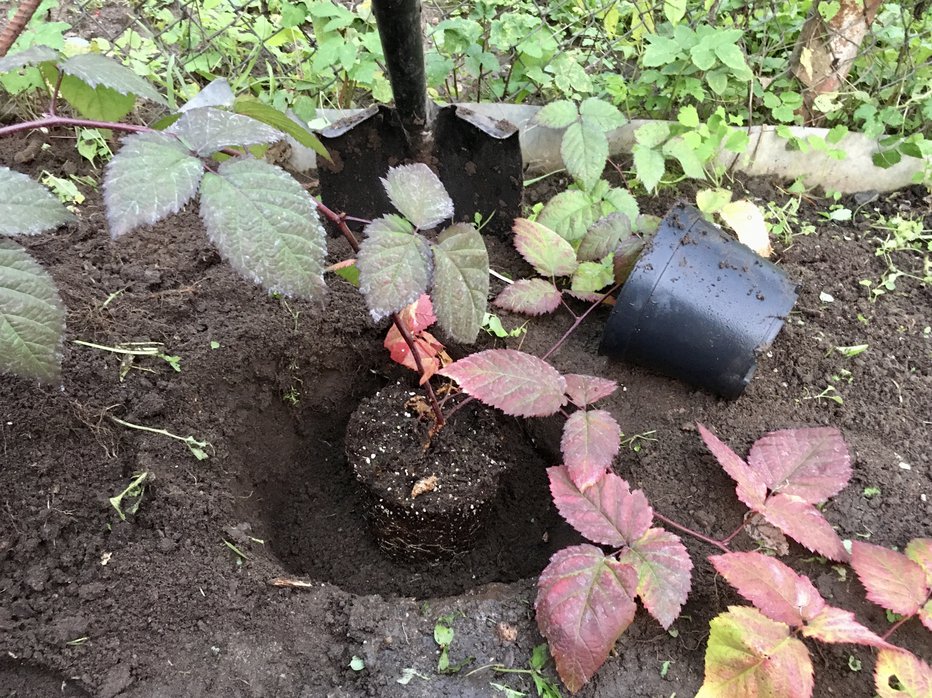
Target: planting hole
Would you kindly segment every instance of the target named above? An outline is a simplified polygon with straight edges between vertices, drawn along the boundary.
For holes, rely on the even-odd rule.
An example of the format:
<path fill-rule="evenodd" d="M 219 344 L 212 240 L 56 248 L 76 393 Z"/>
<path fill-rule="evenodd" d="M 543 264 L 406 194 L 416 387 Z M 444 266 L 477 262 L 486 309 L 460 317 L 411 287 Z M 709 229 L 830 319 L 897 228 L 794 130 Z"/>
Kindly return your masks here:
<path fill-rule="evenodd" d="M 551 507 L 545 470 L 549 463 L 537 454 L 515 420 L 506 420 L 507 446 L 514 467 L 504 476 L 488 520 L 470 551 L 438 560 L 424 558 L 400 561 L 380 549 L 365 517 L 369 501 L 346 461 L 344 437 L 350 417 L 362 400 L 378 391 L 382 382 L 367 371 L 355 374 L 328 372 L 313 380 L 315 403 L 295 409 L 276 399 L 257 406 L 253 397 L 263 392 L 255 385 L 243 394 L 243 402 L 252 399 L 253 407 L 239 411 L 234 457 L 241 463 L 239 490 L 242 520 L 251 526 L 250 536 L 261 539 L 285 569 L 282 574 L 331 583 L 353 593 L 427 597 L 454 594 L 490 582 L 509 582 L 539 574 L 553 552 L 575 538 Z"/>

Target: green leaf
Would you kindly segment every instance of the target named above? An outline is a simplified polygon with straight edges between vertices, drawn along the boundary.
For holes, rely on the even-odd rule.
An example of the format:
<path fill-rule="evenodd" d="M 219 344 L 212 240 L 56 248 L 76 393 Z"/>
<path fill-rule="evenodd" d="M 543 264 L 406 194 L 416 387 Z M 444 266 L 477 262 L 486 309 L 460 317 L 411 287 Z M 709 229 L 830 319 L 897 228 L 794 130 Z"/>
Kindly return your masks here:
<path fill-rule="evenodd" d="M 732 129 L 725 140 L 723 146 L 725 149 L 735 153 L 741 153 L 745 151 L 749 143 L 749 137 L 746 130 Z"/>
<path fill-rule="evenodd" d="M 230 159 L 221 164 L 216 174 L 205 174 L 201 188 L 201 214 L 210 239 L 236 271 L 274 293 L 314 300 L 322 298 L 326 290 L 323 274 L 326 251 L 326 235 L 318 216 L 314 202 L 301 185 L 284 170 L 258 159 Z"/>
<path fill-rule="evenodd" d="M 582 240 L 577 251 L 577 258 L 581 261 L 594 261 L 603 259 L 605 256 L 613 253 L 622 239 L 630 237 L 632 229 L 631 222 L 627 214 L 621 213 L 612 213 L 599 220 L 591 226 Z"/>
<path fill-rule="evenodd" d="M 434 277 L 431 297 L 435 313 L 442 328 L 456 341 L 466 343 L 474 342 L 481 327 L 483 318 L 486 312 L 489 287 L 489 263 L 488 254 L 482 237 L 473 226 L 461 223 L 452 226 L 443 232 L 434 248 Z"/>
<path fill-rule="evenodd" d="M 720 210 L 731 201 L 732 193 L 730 190 L 722 188 L 708 190 L 702 190 L 696 193 L 696 203 L 701 212 L 710 215 Z"/>
<path fill-rule="evenodd" d="M 897 164 L 901 161 L 901 153 L 897 150 L 886 150 L 888 151 L 877 152 L 872 155 L 872 162 L 877 167 L 885 169 Z"/>
<path fill-rule="evenodd" d="M 826 142 L 833 145 L 838 144 L 841 140 L 848 132 L 848 127 L 841 124 L 838 124 L 829 130 L 825 137 Z"/>
<path fill-rule="evenodd" d="M 135 96 L 122 94 L 105 86 L 92 87 L 80 79 L 66 75 L 62 80 L 59 91 L 61 98 L 69 104 L 83 117 L 87 119 L 101 121 L 119 121 L 132 111 L 136 100 Z"/>
<path fill-rule="evenodd" d="M 575 293 L 586 294 L 595 293 L 614 283 L 614 273 L 611 254 L 598 262 L 588 261 L 580 263 L 572 278 L 571 288 Z"/>
<path fill-rule="evenodd" d="M 715 54 L 722 63 L 734 71 L 737 78 L 751 73 L 742 51 L 735 43 L 717 43 L 714 49 Z"/>
<path fill-rule="evenodd" d="M 145 80 L 137 75 L 131 70 L 111 59 L 99 54 L 81 54 L 68 59 L 61 64 L 61 69 L 66 75 L 70 75 L 82 81 L 91 87 L 103 86 L 124 95 L 135 95 L 161 105 L 167 105 L 166 100 Z"/>
<path fill-rule="evenodd" d="M 646 37 L 648 44 L 642 57 L 642 65 L 645 67 L 658 67 L 666 65 L 676 60 L 680 57 L 680 46 L 675 40 L 655 34 L 652 34 Z"/>
<path fill-rule="evenodd" d="M 602 214 L 605 215 L 616 212 L 624 213 L 631 222 L 635 222 L 640 214 L 639 205 L 633 195 L 626 189 L 614 187 L 604 194 L 602 205 Z"/>
<path fill-rule="evenodd" d="M 20 376 L 49 382 L 55 380 L 60 372 L 60 348 L 65 328 L 65 311 L 52 278 L 25 250 L 11 240 L 0 238 L 0 370 Z"/>
<path fill-rule="evenodd" d="M 688 128 L 698 128 L 700 123 L 698 113 L 695 106 L 691 105 L 688 105 L 681 108 L 678 114 L 677 119 L 679 123 Z"/>
<path fill-rule="evenodd" d="M 722 96 L 727 89 L 728 79 L 726 74 L 720 70 L 717 70 L 707 73 L 706 78 L 708 84 L 711 90 L 716 94 Z"/>
<path fill-rule="evenodd" d="M 317 137 L 303 126 L 296 122 L 280 111 L 253 98 L 239 98 L 234 104 L 234 112 L 244 115 L 273 127 L 293 137 L 299 144 L 312 149 L 319 155 L 331 161 L 329 153 Z"/>
<path fill-rule="evenodd" d="M 789 626 L 769 619 L 754 608 L 731 606 L 727 612 L 719 615 L 711 621 L 705 661 L 705 680 L 696 698 L 727 698 L 733 696 L 810 696 L 813 688 L 813 669 L 808 650 L 802 642 L 791 635 Z"/>
<path fill-rule="evenodd" d="M 46 46 L 34 46 L 32 47 L 0 58 L 0 73 L 8 72 L 29 66 L 36 66 L 42 63 L 58 61 L 59 53 L 53 49 Z"/>
<path fill-rule="evenodd" d="M 583 121 L 588 121 L 597 125 L 602 131 L 607 132 L 623 126 L 628 121 L 615 105 L 597 98 L 592 97 L 584 100 L 580 105 L 579 111 Z"/>
<path fill-rule="evenodd" d="M 57 227 L 67 222 L 74 220 L 74 216 L 63 206 L 59 200 L 44 187 L 26 175 L 0 165 L 0 235 L 37 234 Z"/>
<path fill-rule="evenodd" d="M 116 238 L 143 224 L 151 225 L 169 215 L 178 212 L 196 193 L 204 171 L 203 162 L 195 157 L 174 137 L 156 132 L 133 134 L 123 140 L 123 146 L 108 164 L 104 181 L 104 196 L 111 235 Z"/>
<path fill-rule="evenodd" d="M 514 223 L 514 243 L 516 248 L 526 261 L 532 265 L 539 274 L 547 277 L 572 275 L 578 265 L 574 250 L 569 243 L 553 231 L 539 222 L 535 222 L 519 217 Z"/>
<path fill-rule="evenodd" d="M 564 128 L 575 122 L 578 117 L 577 107 L 571 100 L 557 100 L 546 105 L 537 113 L 536 118 L 537 123 L 550 128 Z"/>
<path fill-rule="evenodd" d="M 357 259 L 361 291 L 365 297 L 372 317 L 376 321 L 411 304 L 425 292 L 430 282 L 433 270 L 431 249 L 425 239 L 413 233 L 409 223 L 397 216 L 383 216 L 366 227 L 367 238 L 361 244 Z"/>
<path fill-rule="evenodd" d="M 715 65 L 716 59 L 713 47 L 706 41 L 702 41 L 690 49 L 690 56 L 693 63 L 696 67 L 703 71 L 708 71 Z"/>
<path fill-rule="evenodd" d="M 582 238 L 593 220 L 593 203 L 589 196 L 581 191 L 573 189 L 562 192 L 550 199 L 541 212 L 537 219 L 539 223 L 549 228 L 569 242 L 573 242 Z"/>
<path fill-rule="evenodd" d="M 660 181 L 665 171 L 665 164 L 663 155 L 658 151 L 640 144 L 635 144 L 632 150 L 635 170 L 638 177 L 647 191 L 652 192 Z"/>
<path fill-rule="evenodd" d="M 228 108 L 233 106 L 235 98 L 233 91 L 228 82 L 225 78 L 217 78 L 204 87 L 193 97 L 177 110 L 182 113 L 195 109 L 207 107 L 217 107 Z"/>
<path fill-rule="evenodd" d="M 167 132 L 173 134 L 197 155 L 208 156 L 228 146 L 248 146 L 271 143 L 282 139 L 282 134 L 277 130 L 249 117 L 214 108 L 205 107 L 186 111 L 178 121 L 168 128 Z"/>
<path fill-rule="evenodd" d="M 635 131 L 635 137 L 636 143 L 648 148 L 654 148 L 661 144 L 669 138 L 670 132 L 669 126 L 666 122 L 655 121 L 644 124 Z"/>
<path fill-rule="evenodd" d="M 452 218 L 454 211 L 453 202 L 437 175 L 421 162 L 391 168 L 386 177 L 381 180 L 392 204 L 410 221 L 419 229 L 429 229 L 435 227 L 445 220 Z"/>
<path fill-rule="evenodd" d="M 608 142 L 604 132 L 600 127 L 589 121 L 584 120 L 570 125 L 565 132 L 561 144 L 561 155 L 568 171 L 587 190 L 591 190 L 600 179 L 608 156 Z"/>
<path fill-rule="evenodd" d="M 686 9 L 686 0 L 664 0 L 663 7 L 664 15 L 671 24 L 676 25 L 682 20 L 685 15 Z"/>
<path fill-rule="evenodd" d="M 706 175 L 703 165 L 695 150 L 684 141 L 680 139 L 675 139 L 665 143 L 662 150 L 665 155 L 673 157 L 679 162 L 685 175 L 690 178 L 704 180 Z"/>

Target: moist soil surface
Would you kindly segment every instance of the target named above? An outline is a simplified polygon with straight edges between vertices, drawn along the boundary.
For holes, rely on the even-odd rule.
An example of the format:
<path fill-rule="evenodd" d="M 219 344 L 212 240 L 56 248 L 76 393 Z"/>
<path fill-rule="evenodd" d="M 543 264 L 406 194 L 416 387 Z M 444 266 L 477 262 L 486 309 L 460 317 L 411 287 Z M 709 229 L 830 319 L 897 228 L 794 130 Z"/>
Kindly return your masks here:
<path fill-rule="evenodd" d="M 381 550 L 366 523 L 366 498 L 346 461 L 344 436 L 351 415 L 364 400 L 396 381 L 417 392 L 416 376 L 391 362 L 382 346 L 386 324 L 373 324 L 356 290 L 333 277 L 326 307 L 274 297 L 237 277 L 207 241 L 194 208 L 114 241 L 108 237 L 100 195 L 90 190 L 74 226 L 20 241 L 54 276 L 69 312 L 61 383 L 50 387 L 3 375 L 0 385 L 0 696 L 302 696 L 498 696 L 490 681 L 532 692 L 526 675 L 497 673 L 490 667 L 524 668 L 540 638 L 534 620 L 535 579 L 553 552 L 579 540 L 553 512 L 544 470 L 553 464 L 559 421 L 498 418 L 512 466 L 504 471 L 489 519 L 471 552 L 440 560 L 399 561 Z M 841 429 L 854 457 L 851 484 L 825 506 L 825 515 L 843 537 L 902 548 L 912 537 L 932 535 L 929 428 L 932 417 L 932 291 L 908 278 L 873 303 L 862 280 L 880 278 L 886 268 L 867 217 L 907 215 L 932 223 L 926 191 L 912 188 L 863 204 L 850 223 L 825 220 L 826 199 L 803 199 L 800 214 L 816 231 L 776 245 L 775 261 L 800 285 L 799 301 L 773 346 L 761 353 L 757 373 L 743 396 L 731 402 L 596 353 L 608 308 L 599 308 L 551 359 L 558 370 L 614 378 L 621 388 L 601 405 L 619 420 L 627 441 L 613 468 L 648 496 L 656 511 L 714 537 L 725 537 L 743 520 L 733 484 L 702 445 L 694 424 L 701 421 L 743 455 L 758 436 L 778 428 L 830 425 Z M 716 549 L 684 536 L 695 565 L 692 594 L 670 633 L 641 610 L 605 665 L 579 695 L 589 697 L 694 695 L 702 683 L 709 620 L 740 600 L 704 559 Z M 872 696 L 873 652 L 865 647 L 811 645 L 818 696 Z M 878 633 L 889 626 L 882 610 L 868 603 L 854 574 L 792 546 L 786 560 L 808 575 L 830 603 L 853 611 Z M 34 175 L 76 168 L 68 142 L 13 165 L 24 140 L 0 143 L 0 163 Z M 573 321 L 564 313 L 532 321 L 511 346 L 543 354 Z M 121 363 L 121 356 L 74 343 L 74 339 L 107 346 L 153 340 L 180 359 L 180 373 L 158 357 Z M 457 674 L 438 674 L 434 626 L 442 616 L 454 630 L 449 663 L 467 663 Z M 493 268 L 519 277 L 529 272 L 506 242 L 488 239 Z M 913 620 L 896 631 L 893 640 L 930 660 L 928 634 Z M 210 442 L 201 461 L 180 440 L 117 424 L 112 418 Z M 734 184 L 760 200 L 788 201 L 771 181 Z M 123 500 L 124 522 L 108 500 L 146 472 L 142 497 Z M 685 190 L 640 201 L 643 210 L 661 216 Z M 344 241 L 330 240 L 333 261 L 349 256 Z M 833 348 L 860 344 L 869 349 L 850 359 Z M 755 548 L 743 532 L 732 545 L 740 551 Z M 503 346 L 501 340 L 483 336 L 479 347 Z M 526 197 L 531 203 L 552 193 L 539 189 Z M 503 315 L 508 328 L 524 320 Z M 451 343 L 454 359 L 467 350 Z"/>

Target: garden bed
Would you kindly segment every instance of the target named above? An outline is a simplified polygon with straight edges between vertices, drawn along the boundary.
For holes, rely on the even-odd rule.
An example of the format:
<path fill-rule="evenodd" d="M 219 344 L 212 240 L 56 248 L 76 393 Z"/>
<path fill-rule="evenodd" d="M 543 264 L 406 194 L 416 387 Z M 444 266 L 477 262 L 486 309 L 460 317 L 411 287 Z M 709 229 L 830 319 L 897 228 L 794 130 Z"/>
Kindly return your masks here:
<path fill-rule="evenodd" d="M 21 241 L 55 278 L 69 311 L 62 386 L 46 387 L 4 375 L 0 383 L 0 685 L 8 696 L 492 696 L 491 681 L 531 691 L 528 679 L 481 666 L 524 667 L 540 639 L 533 616 L 534 580 L 553 552 L 578 539 L 553 511 L 544 469 L 554 463 L 551 423 L 507 420 L 512 467 L 506 472 L 489 521 L 472 551 L 448 559 L 399 561 L 381 552 L 365 523 L 365 500 L 345 459 L 344 430 L 359 403 L 400 378 L 417 390 L 415 375 L 391 363 L 382 345 L 386 325 L 372 326 L 361 297 L 345 282 L 331 277 L 328 307 L 277 299 L 240 280 L 208 243 L 194 208 L 112 243 L 107 233 L 99 195 L 84 204 L 78 225 Z M 613 413 L 628 438 L 641 434 L 614 462 L 617 472 L 648 495 L 655 510 L 720 538 L 734 529 L 743 514 L 732 483 L 700 442 L 694 422 L 701 421 L 742 454 L 766 430 L 828 424 L 840 428 L 854 455 L 853 481 L 824 511 L 842 536 L 900 548 L 912 537 L 932 535 L 930 460 L 932 400 L 932 289 L 907 280 L 872 304 L 861 280 L 879 278 L 885 270 L 863 216 L 869 212 L 932 217 L 927 191 L 915 187 L 865 205 L 850 222 L 834 223 L 819 215 L 821 203 L 804 201 L 800 212 L 817 230 L 777 249 L 776 260 L 802 286 L 798 303 L 743 397 L 730 403 L 643 370 L 595 355 L 607 310 L 598 310 L 551 360 L 560 371 L 612 377 L 622 388 L 601 405 Z M 714 550 L 685 536 L 695 567 L 692 595 L 669 634 L 643 611 L 617 644 L 614 655 L 579 695 L 590 697 L 694 695 L 702 681 L 708 622 L 738 598 L 703 559 Z M 814 656 L 817 696 L 871 694 L 873 659 L 869 647 L 821 646 Z M 832 604 L 852 610 L 878 633 L 888 625 L 882 610 L 865 602 L 857 578 L 792 547 L 793 562 Z M 139 359 L 121 381 L 120 356 L 70 342 L 77 339 L 109 346 L 132 341 L 158 341 L 181 360 L 178 374 L 160 358 Z M 531 321 L 521 348 L 542 353 L 570 325 L 560 314 Z M 439 675 L 434 628 L 441 616 L 454 630 L 449 661 L 475 660 L 456 674 Z M 108 501 L 141 472 L 149 473 L 138 509 L 123 522 Z M 210 442 L 207 460 L 197 460 L 180 441 L 117 425 L 110 416 Z M 508 244 L 489 239 L 492 268 L 520 275 L 527 270 Z M 924 630 L 912 621 L 893 637 L 928 661 L 932 657 Z M 51 148 L 27 167 L 31 174 L 62 171 L 69 149 Z M 780 203 L 785 197 L 768 182 L 750 181 L 750 194 Z M 661 216 L 676 197 L 641 198 L 642 209 Z M 0 163 L 9 164 L 24 142 L 13 138 L 0 144 Z M 834 347 L 868 344 L 867 351 L 848 359 Z M 333 261 L 349 255 L 344 241 L 330 241 Z M 304 588 L 275 586 L 280 578 L 308 582 Z M 744 536 L 737 547 L 754 549 Z"/>

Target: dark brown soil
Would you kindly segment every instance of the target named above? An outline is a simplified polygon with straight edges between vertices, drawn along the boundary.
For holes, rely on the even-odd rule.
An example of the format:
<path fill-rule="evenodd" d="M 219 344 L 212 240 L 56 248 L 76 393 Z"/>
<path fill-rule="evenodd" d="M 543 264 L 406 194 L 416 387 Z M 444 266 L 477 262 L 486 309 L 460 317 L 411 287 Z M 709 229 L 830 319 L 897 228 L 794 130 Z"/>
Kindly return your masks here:
<path fill-rule="evenodd" d="M 62 385 L 46 387 L 4 375 L 0 384 L 0 696 L 374 696 L 385 697 L 494 696 L 490 680 L 533 691 L 522 675 L 496 673 L 487 665 L 524 666 L 539 638 L 533 618 L 534 578 L 553 551 L 575 540 L 552 512 L 543 471 L 558 422 L 537 422 L 513 438 L 515 467 L 472 554 L 436 563 L 400 563 L 379 550 L 365 524 L 362 495 L 344 457 L 345 425 L 361 401 L 400 378 L 416 389 L 414 375 L 390 363 L 380 344 L 386 327 L 373 327 L 355 290 L 334 279 L 327 308 L 274 298 L 236 277 L 206 242 L 194 208 L 112 243 L 107 235 L 99 195 L 91 191 L 75 226 L 21 241 L 55 276 L 69 310 Z M 629 437 L 645 434 L 638 450 L 626 448 L 616 461 L 617 471 L 646 493 L 657 511 L 716 537 L 734 530 L 743 514 L 728 478 L 704 449 L 692 425 L 701 420 L 741 453 L 768 429 L 832 424 L 841 428 L 855 456 L 853 481 L 824 511 L 843 536 L 901 548 L 911 537 L 932 535 L 929 420 L 932 413 L 932 290 L 902 278 L 896 291 L 871 304 L 861 279 L 877 279 L 884 270 L 865 217 L 871 208 L 932 218 L 923 190 L 908 190 L 867 205 L 851 223 L 832 224 L 818 215 L 825 201 L 802 204 L 817 232 L 778 249 L 777 260 L 802 287 L 799 303 L 742 398 L 731 403 L 595 353 L 607 311 L 599 310 L 552 359 L 558 369 L 617 379 L 622 389 L 606 403 Z M 695 566 L 692 594 L 671 635 L 641 611 L 605 666 L 580 695 L 589 697 L 693 695 L 701 683 L 709 619 L 739 600 L 704 559 L 713 549 L 686 537 Z M 873 654 L 865 647 L 812 645 L 818 696 L 870 696 Z M 849 608 L 876 631 L 888 627 L 882 611 L 867 603 L 851 570 L 829 566 L 794 548 L 788 561 L 808 574 L 832 604 Z M 119 356 L 73 344 L 75 338 L 105 345 L 153 339 L 181 358 L 180 374 L 159 360 L 143 359 L 121 381 Z M 515 345 L 536 353 L 549 347 L 570 325 L 566 314 L 533 321 Z M 433 627 L 443 615 L 455 630 L 450 663 L 475 658 L 469 669 L 452 676 L 438 674 Z M 108 501 L 139 472 L 150 473 L 137 513 L 121 521 Z M 199 461 L 177 440 L 120 426 L 110 416 L 211 442 L 208 460 Z M 930 660 L 928 635 L 914 620 L 896 632 L 894 640 Z M 52 147 L 22 170 L 60 172 L 68 148 Z M 493 239 L 489 250 L 496 269 L 521 273 L 513 252 Z M 23 141 L 0 142 L 0 163 L 9 165 Z M 783 201 L 770 183 L 751 182 L 752 193 Z M 643 208 L 662 215 L 673 200 L 643 198 Z M 869 350 L 850 360 L 832 348 L 863 343 Z M 281 577 L 309 582 L 302 590 L 271 585 Z M 515 641 L 495 630 L 501 621 L 516 627 Z M 844 404 L 817 397 L 832 384 Z M 348 254 L 340 240 L 330 245 L 335 260 Z M 419 672 L 406 685 L 398 682 L 408 668 Z M 366 665 L 357 672 L 348 666 L 355 655 Z M 734 545 L 749 550 L 754 545 L 742 535 Z"/>
<path fill-rule="evenodd" d="M 500 489 L 502 476 L 515 468 L 517 450 L 512 446 L 522 439 L 518 425 L 497 417 L 493 410 L 471 402 L 437 434 L 434 416 L 422 392 L 396 382 L 363 401 L 350 419 L 345 435 L 347 462 L 366 495 L 366 513 L 371 532 L 382 549 L 396 557 L 415 563 L 463 556 L 473 550 L 473 570 L 495 560 L 488 550 L 474 550 L 475 540 L 487 521 Z M 526 554 L 525 546 L 486 538 L 495 550 L 503 550 L 521 560 Z M 513 500 L 503 500 L 497 525 L 522 508 Z M 520 480 L 539 470 L 543 463 L 533 457 L 524 459 Z M 491 533 L 504 533 L 506 525 L 489 526 Z M 502 567 L 514 568 L 513 562 Z M 497 576 L 505 569 L 495 569 Z"/>

